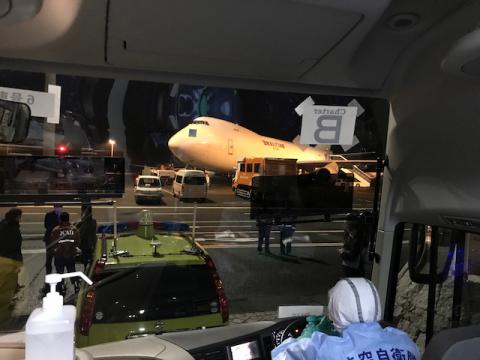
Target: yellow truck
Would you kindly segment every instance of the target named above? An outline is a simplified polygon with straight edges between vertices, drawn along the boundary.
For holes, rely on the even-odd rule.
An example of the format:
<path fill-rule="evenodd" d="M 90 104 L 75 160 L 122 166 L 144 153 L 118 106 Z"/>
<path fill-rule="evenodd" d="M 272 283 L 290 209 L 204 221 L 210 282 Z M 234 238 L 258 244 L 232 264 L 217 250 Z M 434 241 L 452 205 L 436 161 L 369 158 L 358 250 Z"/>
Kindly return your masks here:
<path fill-rule="evenodd" d="M 238 197 L 239 196 L 249 198 L 251 194 L 252 180 L 255 176 L 269 176 L 292 175 L 296 175 L 298 170 L 297 167 L 297 159 L 269 158 L 245 158 L 238 162 L 236 172 L 232 184 L 232 189 Z"/>

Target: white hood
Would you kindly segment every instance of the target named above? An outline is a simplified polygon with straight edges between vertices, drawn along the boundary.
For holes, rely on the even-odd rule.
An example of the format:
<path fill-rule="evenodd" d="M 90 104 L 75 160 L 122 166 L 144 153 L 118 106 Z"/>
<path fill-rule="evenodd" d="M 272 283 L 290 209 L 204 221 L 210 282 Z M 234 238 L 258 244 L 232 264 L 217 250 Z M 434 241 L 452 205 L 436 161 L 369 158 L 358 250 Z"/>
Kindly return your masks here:
<path fill-rule="evenodd" d="M 329 298 L 328 311 L 329 317 L 338 331 L 342 331 L 344 328 L 353 323 L 368 322 L 372 322 L 380 320 L 382 311 L 378 292 L 372 282 L 364 278 L 346 278 L 339 281 L 329 292 Z"/>

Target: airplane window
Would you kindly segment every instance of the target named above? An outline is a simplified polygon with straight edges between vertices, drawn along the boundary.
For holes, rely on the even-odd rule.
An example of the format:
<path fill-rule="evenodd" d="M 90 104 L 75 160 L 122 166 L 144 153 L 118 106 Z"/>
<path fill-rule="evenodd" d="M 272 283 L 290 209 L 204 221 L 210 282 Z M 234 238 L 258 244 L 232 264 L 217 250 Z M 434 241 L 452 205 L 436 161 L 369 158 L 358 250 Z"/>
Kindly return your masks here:
<path fill-rule="evenodd" d="M 0 202 L 8 196 L 16 201 L 22 193 L 38 205 L 46 201 L 54 188 L 62 202 L 74 183 L 90 184 L 93 217 L 97 222 L 97 240 L 91 252 L 77 258 L 76 269 L 104 283 L 96 292 L 96 303 L 87 302 L 88 289 L 84 286 L 77 294 L 70 281 L 65 281 L 65 301 L 79 307 L 79 323 L 91 324 L 89 336 L 76 333 L 80 346 L 89 346 L 89 341 L 102 342 L 125 339 L 129 332 L 138 332 L 147 319 L 153 333 L 156 323 L 165 325 L 161 332 L 222 326 L 229 323 L 276 319 L 279 304 L 306 305 L 327 305 L 329 287 L 350 271 L 370 278 L 373 264 L 366 255 L 371 232 L 369 220 L 359 220 L 366 230 L 354 239 L 363 245 L 352 261 L 342 257 L 348 213 L 372 210 L 376 184 L 375 159 L 383 155 L 389 107 L 385 100 L 355 97 L 364 111 L 355 128 L 355 135 L 361 143 L 347 150 L 335 144 L 327 150 L 296 145 L 293 140 L 301 133 L 302 118 L 294 109 L 309 96 L 319 105 L 347 106 L 354 97 L 312 94 L 281 93 L 209 87 L 203 84 L 191 85 L 118 80 L 57 74 L 56 81 L 62 88 L 60 124 L 44 127 L 45 118 L 32 117 L 27 137 L 22 143 L 8 146 L 8 151 L 17 154 L 42 155 L 49 150 L 58 156 L 39 163 L 29 159 L 7 162 L 0 156 Z M 45 218 L 56 220 L 52 200 L 42 206 L 20 207 L 24 212 L 20 222 L 23 261 L 4 257 L 0 245 L 0 267 L 9 281 L 0 282 L 0 332 L 22 329 L 31 310 L 41 305 L 46 271 L 56 272 L 55 261 L 46 255 L 44 239 L 49 240 L 49 230 L 44 227 Z M 116 214 L 112 205 L 94 202 L 110 200 L 95 193 L 96 173 L 102 170 L 101 186 L 109 188 L 116 157 L 125 159 L 124 194 L 116 199 Z M 44 91 L 46 74 L 0 71 L 0 85 Z M 119 265 L 106 265 L 104 274 L 94 273 L 102 248 L 102 229 L 112 228 L 114 219 L 118 220 L 117 229 L 126 233 L 119 237 L 116 247 L 129 255 L 113 257 L 111 253 L 113 234 L 106 232 L 108 258 Z M 83 227 L 82 203 L 69 197 L 71 202 L 63 206 L 73 225 Z M 142 210 L 149 210 L 152 222 L 169 228 L 155 228 L 156 240 L 145 240 L 147 220 L 138 228 Z M 104 158 L 103 168 L 93 165 L 82 171 L 83 163 L 68 160 L 86 153 Z M 206 254 L 188 253 L 191 246 L 176 237 L 181 232 L 192 238 Z M 268 236 L 259 244 L 259 218 L 268 223 Z M 331 153 L 344 160 L 340 169 L 331 157 L 326 162 L 318 161 Z M 208 126 L 208 137 L 198 137 L 198 129 L 190 124 Z M 188 169 L 203 171 L 205 176 L 183 178 Z M 151 183 L 147 176 L 162 176 L 161 190 L 157 178 Z M 47 149 L 48 139 L 54 139 L 54 149 Z M 6 146 L 0 145 L 0 155 L 6 155 Z M 81 187 L 75 199 L 87 193 Z M 2 206 L 2 218 L 10 208 Z M 112 329 L 122 329 L 125 323 L 126 334 Z M 141 186 L 134 188 L 136 178 Z M 162 268 L 167 262 L 172 269 Z"/>

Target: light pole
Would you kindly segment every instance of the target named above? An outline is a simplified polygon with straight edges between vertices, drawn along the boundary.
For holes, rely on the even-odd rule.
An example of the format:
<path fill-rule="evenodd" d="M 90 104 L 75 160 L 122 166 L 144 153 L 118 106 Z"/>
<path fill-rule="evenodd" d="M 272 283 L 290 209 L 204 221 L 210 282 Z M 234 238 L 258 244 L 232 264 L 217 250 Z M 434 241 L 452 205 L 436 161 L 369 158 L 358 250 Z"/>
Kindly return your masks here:
<path fill-rule="evenodd" d="M 116 144 L 115 140 L 111 139 L 109 139 L 108 143 L 110 144 L 111 148 L 111 157 L 113 157 L 114 151 L 114 145 Z"/>

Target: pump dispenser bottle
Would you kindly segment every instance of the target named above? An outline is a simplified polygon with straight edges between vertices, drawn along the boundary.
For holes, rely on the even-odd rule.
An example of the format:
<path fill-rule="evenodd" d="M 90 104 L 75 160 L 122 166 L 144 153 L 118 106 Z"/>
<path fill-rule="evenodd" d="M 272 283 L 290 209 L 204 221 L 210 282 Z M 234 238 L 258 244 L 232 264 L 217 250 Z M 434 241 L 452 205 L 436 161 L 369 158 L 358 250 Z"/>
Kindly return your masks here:
<path fill-rule="evenodd" d="M 46 275 L 46 283 L 50 284 L 50 291 L 43 299 L 43 306 L 34 310 L 29 317 L 26 324 L 26 360 L 74 360 L 74 328 L 76 313 L 75 307 L 71 305 L 63 305 L 63 297 L 56 290 L 56 284 L 66 278 L 79 276 L 91 285 L 92 281 L 81 272 L 73 272 L 75 273 L 57 274 L 52 274 Z"/>

